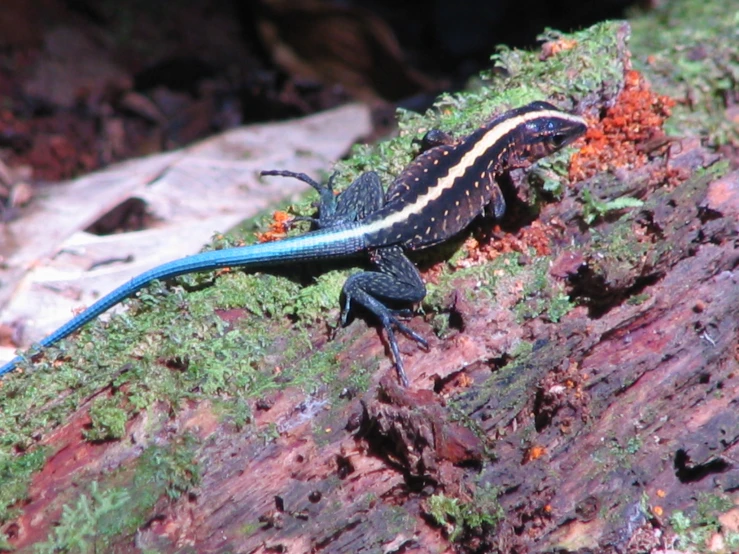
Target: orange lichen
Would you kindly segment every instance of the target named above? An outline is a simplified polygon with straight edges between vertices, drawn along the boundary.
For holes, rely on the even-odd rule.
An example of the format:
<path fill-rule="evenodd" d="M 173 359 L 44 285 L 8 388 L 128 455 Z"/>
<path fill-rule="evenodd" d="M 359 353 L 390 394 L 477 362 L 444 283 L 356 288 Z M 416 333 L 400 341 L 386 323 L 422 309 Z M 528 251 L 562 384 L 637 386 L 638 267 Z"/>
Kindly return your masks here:
<path fill-rule="evenodd" d="M 270 225 L 267 231 L 258 235 L 258 242 L 271 242 L 277 240 L 283 239 L 286 235 L 288 228 L 288 223 L 292 218 L 292 216 L 286 212 L 282 211 L 276 211 L 273 215 L 273 221 Z"/>
<path fill-rule="evenodd" d="M 547 449 L 543 446 L 535 445 L 527 450 L 524 456 L 523 463 L 524 465 L 532 461 L 539 459 L 547 453 Z"/>
<path fill-rule="evenodd" d="M 570 167 L 570 178 L 574 181 L 586 179 L 600 172 L 618 169 L 633 169 L 644 165 L 649 161 L 645 145 L 665 137 L 662 127 L 664 122 L 670 114 L 670 108 L 676 103 L 671 98 L 654 93 L 639 72 L 632 70 L 626 73 L 624 87 L 615 105 L 608 109 L 603 120 L 589 121 L 589 127 L 584 139 L 586 144 L 572 157 Z"/>
<path fill-rule="evenodd" d="M 466 373 L 462 373 L 459 377 L 456 382 L 457 386 L 461 388 L 467 388 L 471 386 L 474 382 Z"/>
<path fill-rule="evenodd" d="M 496 240 L 489 240 L 485 237 L 481 240 L 471 237 L 465 241 L 465 246 L 469 256 L 456 264 L 460 267 L 465 267 L 492 260 L 503 254 L 514 252 L 530 255 L 532 248 L 537 256 L 545 256 L 551 253 L 551 237 L 556 235 L 558 231 L 552 225 L 548 225 L 539 221 L 533 221 L 530 226 L 522 228 L 516 235 L 506 233 L 497 225 L 489 232 Z"/>
<path fill-rule="evenodd" d="M 563 51 L 570 50 L 579 44 L 576 40 L 569 38 L 559 38 L 561 39 L 546 42 L 542 44 L 539 60 L 543 61 Z"/>

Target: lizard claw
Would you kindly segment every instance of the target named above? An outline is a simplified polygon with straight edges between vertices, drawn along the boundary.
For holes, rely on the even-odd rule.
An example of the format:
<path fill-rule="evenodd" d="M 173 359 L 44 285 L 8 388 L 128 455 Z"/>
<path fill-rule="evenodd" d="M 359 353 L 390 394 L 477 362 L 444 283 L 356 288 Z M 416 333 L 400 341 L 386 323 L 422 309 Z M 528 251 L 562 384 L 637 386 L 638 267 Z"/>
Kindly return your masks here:
<path fill-rule="evenodd" d="M 404 334 L 408 337 L 414 340 L 422 346 L 428 351 L 429 346 L 427 341 L 420 335 L 391 315 L 389 318 L 389 323 L 393 325 Z M 388 326 L 385 327 L 387 330 Z"/>

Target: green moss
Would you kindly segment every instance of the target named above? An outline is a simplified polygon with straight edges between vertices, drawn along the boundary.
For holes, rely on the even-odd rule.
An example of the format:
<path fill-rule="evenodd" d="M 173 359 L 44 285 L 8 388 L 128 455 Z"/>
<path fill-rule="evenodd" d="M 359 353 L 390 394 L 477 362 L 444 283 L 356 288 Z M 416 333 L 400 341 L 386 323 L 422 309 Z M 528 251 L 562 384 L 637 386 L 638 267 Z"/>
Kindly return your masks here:
<path fill-rule="evenodd" d="M 555 323 L 561 320 L 575 305 L 564 291 L 564 284 L 551 278 L 549 272 L 551 261 L 550 257 L 541 257 L 534 259 L 532 265 L 518 278 L 523 280 L 523 289 L 520 299 L 513 309 L 519 323 L 544 315 L 547 320 Z"/>
<path fill-rule="evenodd" d="M 37 449 L 17 455 L 5 453 L 0 454 L 0 493 L 0 521 L 5 521 L 17 515 L 18 511 L 17 507 L 25 497 L 26 491 L 33 474 L 41 469 L 46 461 L 48 454 L 48 448 L 37 448 Z"/>
<path fill-rule="evenodd" d="M 619 211 L 629 208 L 638 208 L 643 206 L 644 202 L 638 199 L 629 197 L 622 197 L 609 201 L 604 202 L 596 199 L 588 189 L 583 189 L 581 196 L 583 203 L 583 213 L 582 217 L 586 224 L 590 225 L 598 219 L 612 212 Z"/>
<path fill-rule="evenodd" d="M 148 497 L 150 501 L 156 501 L 164 493 L 170 500 L 175 500 L 199 484 L 201 471 L 197 456 L 199 445 L 198 439 L 189 433 L 184 433 L 165 446 L 150 446 L 142 454 L 137 461 L 136 472 L 134 479 L 133 488 L 141 495 Z"/>
<path fill-rule="evenodd" d="M 91 426 L 84 434 L 87 440 L 96 441 L 120 439 L 125 435 L 126 427 L 128 416 L 127 412 L 118 406 L 118 399 L 114 398 L 99 398 L 94 401 L 90 410 Z"/>
<path fill-rule="evenodd" d="M 363 364 L 356 360 L 352 362 L 347 372 L 347 376 L 339 380 L 330 380 L 328 383 L 330 393 L 335 400 L 345 396 L 347 391 L 351 392 L 355 394 L 363 392 L 369 389 L 373 377 L 379 365 L 379 360 L 375 359 Z M 331 375 L 330 370 L 327 370 L 325 375 L 328 379 Z"/>
<path fill-rule="evenodd" d="M 620 472 L 624 470 L 630 471 L 644 461 L 640 453 L 644 448 L 644 438 L 637 433 L 632 436 L 625 435 L 605 437 L 598 448 L 593 451 L 591 455 L 594 463 L 584 479 L 595 481 L 607 480 L 610 473 L 614 471 Z M 624 502 L 628 504 L 631 492 L 625 492 Z"/>
<path fill-rule="evenodd" d="M 467 300 L 482 299 L 490 300 L 494 299 L 498 288 L 513 278 L 519 277 L 524 271 L 524 266 L 519 263 L 520 255 L 514 252 L 501 255 L 490 262 L 466 267 L 455 267 L 451 260 L 441 268 L 441 271 L 437 274 L 435 283 L 427 283 L 427 295 L 423 303 L 423 307 L 426 312 L 437 313 L 445 309 L 450 294 L 459 290 L 459 282 L 474 282 L 474 287 L 465 287 L 463 291 Z"/>
<path fill-rule="evenodd" d="M 514 364 L 519 365 L 523 363 L 530 357 L 534 350 L 534 344 L 528 341 L 519 341 L 513 349 L 510 354 L 511 358 L 511 363 L 506 365 Z"/>
<path fill-rule="evenodd" d="M 259 433 L 259 439 L 265 446 L 275 441 L 279 438 L 279 431 L 276 424 L 271 421 L 268 425 L 263 428 Z"/>
<path fill-rule="evenodd" d="M 243 536 L 248 537 L 258 532 L 262 529 L 263 525 L 259 523 L 247 523 L 241 526 L 240 531 Z"/>
<path fill-rule="evenodd" d="M 733 531 L 729 531 L 724 534 L 724 539 L 727 551 L 731 552 L 735 552 L 739 551 L 739 532 Z"/>
<path fill-rule="evenodd" d="M 47 542 L 36 546 L 36 552 L 97 552 L 106 550 L 112 538 L 132 535 L 147 519 L 152 508 L 164 494 L 173 501 L 199 484 L 199 466 L 195 459 L 198 443 L 192 436 L 184 434 L 166 446 L 153 446 L 146 449 L 139 458 L 133 476 L 122 470 L 109 475 L 106 485 L 93 481 L 89 486 L 89 490 L 80 494 L 77 499 L 62 507 L 62 514 L 59 524 L 55 526 Z"/>
<path fill-rule="evenodd" d="M 218 398 L 214 403 L 214 410 L 221 416 L 221 420 L 232 424 L 235 431 L 240 432 L 250 423 L 253 421 L 252 409 L 250 405 L 244 398 L 238 397 L 233 397 L 220 400 Z"/>
<path fill-rule="evenodd" d="M 735 2 L 687 0 L 675 0 L 663 3 L 648 12 L 631 18 L 633 33 L 631 43 L 635 67 L 645 73 L 658 91 L 680 101 L 667 124 L 668 133 L 677 136 L 707 136 L 714 146 L 739 141 L 739 128 L 726 113 L 731 101 L 731 95 L 739 78 L 739 52 L 736 47 L 739 42 L 739 8 Z"/>
<path fill-rule="evenodd" d="M 604 264 L 608 265 L 610 272 L 618 275 L 634 273 L 634 269 L 643 265 L 644 257 L 650 245 L 637 241 L 632 226 L 631 218 L 623 217 L 605 232 L 595 229 L 591 230 L 591 243 L 587 249 L 596 254 L 593 259 L 602 259 Z M 598 268 L 594 267 L 595 271 L 598 274 Z"/>
<path fill-rule="evenodd" d="M 442 494 L 430 496 L 427 506 L 429 514 L 438 525 L 443 526 L 451 541 L 455 542 L 468 535 L 478 535 L 490 532 L 504 517 L 503 509 L 498 502 L 499 490 L 494 487 L 482 485 L 475 490 L 472 500 L 468 503 Z"/>
<path fill-rule="evenodd" d="M 549 277 L 549 266 L 552 260 L 548 257 L 536 257 L 528 266 L 520 263 L 521 256 L 517 253 L 509 253 L 497 257 L 492 262 L 454 270 L 448 263 L 436 276 L 436 283 L 427 283 L 427 295 L 423 304 L 424 312 L 433 314 L 431 322 L 437 335 L 441 338 L 449 327 L 447 308 L 449 296 L 459 291 L 459 282 L 473 282 L 474 286 L 462 288 L 467 300 L 475 302 L 494 301 L 497 292 L 502 289 L 515 289 L 514 284 L 523 283 L 523 288 L 514 310 L 519 323 L 544 314 L 548 321 L 557 322 L 576 305 L 564 291 L 564 284 Z"/>
<path fill-rule="evenodd" d="M 64 506 L 59 524 L 52 529 L 50 538 L 44 543 L 35 546 L 35 552 L 40 554 L 64 552 L 87 553 L 99 552 L 105 550 L 109 537 L 118 531 L 121 510 L 128 502 L 130 497 L 127 491 L 118 489 L 99 490 L 97 482 L 91 482 L 89 494 L 81 494 L 74 504 Z"/>
<path fill-rule="evenodd" d="M 537 162 L 536 164 L 527 175 L 529 181 L 532 185 L 532 196 L 531 203 L 534 207 L 540 203 L 539 196 L 544 196 L 548 201 L 551 197 L 555 200 L 560 200 L 565 194 L 565 182 L 563 178 L 569 172 L 569 161 L 576 148 L 572 147 L 568 147 L 555 156 L 545 158 Z"/>
<path fill-rule="evenodd" d="M 301 287 L 290 303 L 290 314 L 302 321 L 312 322 L 321 319 L 326 320 L 328 314 L 337 314 L 333 317 L 338 318 L 338 300 L 347 277 L 347 273 L 343 271 L 330 271 L 317 277 L 314 282 L 316 286 Z"/>
<path fill-rule="evenodd" d="M 720 178 L 727 174 L 731 171 L 731 162 L 727 159 L 722 159 L 706 167 L 702 167 L 697 169 L 694 175 L 695 178 L 701 179 L 707 176 L 709 183 Z"/>
<path fill-rule="evenodd" d="M 645 293 L 639 294 L 632 296 L 627 299 L 627 304 L 637 306 L 642 304 L 651 298 L 650 294 Z"/>
<path fill-rule="evenodd" d="M 538 370 L 538 364 L 549 370 L 551 366 L 551 360 L 562 358 L 548 346 L 536 345 L 527 341 L 519 341 L 513 346 L 506 364 L 495 370 L 485 382 L 478 386 L 461 391 L 446 402 L 452 410 L 465 414 L 474 414 L 472 423 L 464 422 L 473 432 L 477 432 L 475 423 L 488 428 L 484 421 L 506 419 L 510 413 L 518 413 L 524 408 L 530 396 L 530 391 L 535 388 L 543 373 Z M 502 427 L 497 430 L 501 437 L 506 431 Z M 494 431 L 487 430 L 487 436 L 496 435 Z"/>
<path fill-rule="evenodd" d="M 677 548 L 688 550 L 707 551 L 708 538 L 721 530 L 721 525 L 717 517 L 735 507 L 731 498 L 723 494 L 699 493 L 697 500 L 696 508 L 688 513 L 679 510 L 672 513 L 668 520 L 670 525 L 677 536 Z M 724 541 L 730 552 L 739 542 L 739 537 L 736 532 L 726 531 Z"/>
<path fill-rule="evenodd" d="M 416 518 L 412 515 L 402 506 L 398 506 L 388 503 L 383 511 L 383 518 L 387 523 L 388 535 L 393 536 L 398 536 L 405 533 L 410 529 L 414 528 L 417 523 Z M 387 551 L 385 548 L 383 551 Z"/>
<path fill-rule="evenodd" d="M 628 439 L 625 444 L 622 444 L 618 441 L 614 439 L 610 445 L 610 449 L 613 456 L 620 461 L 628 463 L 641 449 L 643 445 L 641 437 L 637 436 L 633 436 Z"/>
<path fill-rule="evenodd" d="M 559 322 L 565 315 L 575 307 L 575 303 L 571 300 L 569 295 L 562 292 L 557 292 L 551 299 L 547 308 L 546 317 L 550 322 L 555 323 Z"/>

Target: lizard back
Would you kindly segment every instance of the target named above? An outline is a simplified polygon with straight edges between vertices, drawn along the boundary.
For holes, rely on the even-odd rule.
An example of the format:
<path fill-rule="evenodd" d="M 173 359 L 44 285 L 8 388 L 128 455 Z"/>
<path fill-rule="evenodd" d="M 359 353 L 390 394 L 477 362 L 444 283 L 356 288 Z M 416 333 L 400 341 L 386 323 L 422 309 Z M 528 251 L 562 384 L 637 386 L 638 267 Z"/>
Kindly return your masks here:
<path fill-rule="evenodd" d="M 385 205 L 364 221 L 364 230 L 369 247 L 380 247 L 399 244 L 408 249 L 423 248 L 442 242 L 457 234 L 471 222 L 499 192 L 495 180 L 497 176 L 510 168 L 535 161 L 559 149 L 581 135 L 585 128 L 582 118 L 558 110 L 553 106 L 544 102 L 536 102 L 493 119 L 456 144 L 437 146 L 418 156 L 396 179 L 389 189 Z"/>

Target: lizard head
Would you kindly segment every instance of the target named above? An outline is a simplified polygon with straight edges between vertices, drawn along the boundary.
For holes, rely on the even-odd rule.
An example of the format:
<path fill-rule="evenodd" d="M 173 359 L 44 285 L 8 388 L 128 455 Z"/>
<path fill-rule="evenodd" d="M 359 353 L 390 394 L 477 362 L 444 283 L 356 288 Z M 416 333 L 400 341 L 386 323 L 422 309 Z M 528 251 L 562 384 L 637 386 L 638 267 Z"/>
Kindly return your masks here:
<path fill-rule="evenodd" d="M 516 110 L 523 123 L 525 130 L 523 144 L 528 158 L 534 160 L 550 155 L 571 143 L 584 134 L 587 129 L 586 121 L 579 116 L 567 113 L 546 102 L 534 102 Z"/>

